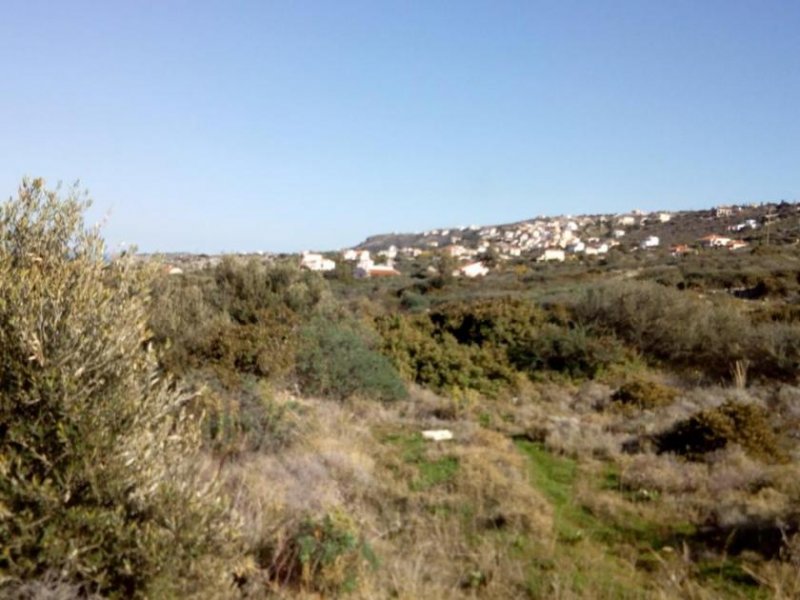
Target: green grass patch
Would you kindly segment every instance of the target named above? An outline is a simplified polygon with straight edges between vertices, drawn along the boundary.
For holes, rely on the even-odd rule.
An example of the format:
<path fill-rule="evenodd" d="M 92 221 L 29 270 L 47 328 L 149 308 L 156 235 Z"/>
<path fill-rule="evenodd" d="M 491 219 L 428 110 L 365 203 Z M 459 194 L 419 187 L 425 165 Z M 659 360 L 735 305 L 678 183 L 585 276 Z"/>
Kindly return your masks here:
<path fill-rule="evenodd" d="M 425 441 L 419 433 L 391 433 L 384 436 L 384 441 L 397 446 L 401 453 L 404 462 L 414 465 L 417 469 L 417 476 L 410 483 L 411 491 L 420 492 L 451 481 L 456 475 L 460 464 L 456 457 L 444 456 L 437 458 L 429 458 L 428 452 L 431 442 Z"/>
<path fill-rule="evenodd" d="M 412 491 L 423 491 L 447 482 L 453 479 L 458 471 L 459 463 L 457 458 L 448 456 L 443 458 L 431 461 L 423 461 L 418 464 L 419 473 L 419 477 L 410 483 Z"/>
<path fill-rule="evenodd" d="M 665 546 L 678 547 L 695 534 L 695 527 L 687 521 L 665 524 L 644 518 L 635 508 L 636 499 L 628 497 L 620 487 L 618 470 L 611 464 L 595 472 L 586 472 L 571 458 L 554 455 L 537 442 L 517 441 L 517 448 L 528 457 L 531 483 L 553 504 L 557 542 L 553 555 L 560 582 L 578 595 L 590 593 L 599 598 L 651 598 L 652 571 L 659 566 L 652 561 L 653 553 Z M 701 562 L 695 576 L 699 584 L 727 597 L 759 600 L 770 596 L 736 559 Z M 590 477 L 590 482 L 599 493 L 611 491 L 618 492 L 622 501 L 616 515 L 596 515 L 575 500 L 575 487 L 579 478 Z M 531 566 L 531 596 L 546 597 L 542 592 L 542 579 L 546 581 L 549 573 L 533 560 Z M 584 568 L 584 563 L 593 564 L 591 571 Z M 639 557 L 631 562 L 631 556 Z"/>

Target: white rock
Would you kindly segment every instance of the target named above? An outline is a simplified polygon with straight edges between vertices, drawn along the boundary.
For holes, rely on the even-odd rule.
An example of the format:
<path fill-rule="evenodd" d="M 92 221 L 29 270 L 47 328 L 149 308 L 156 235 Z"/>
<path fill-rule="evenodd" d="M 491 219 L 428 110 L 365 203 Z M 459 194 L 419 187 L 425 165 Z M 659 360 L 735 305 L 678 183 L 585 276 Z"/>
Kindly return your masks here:
<path fill-rule="evenodd" d="M 426 430 L 421 433 L 424 439 L 435 441 L 444 441 L 453 439 L 453 435 L 452 431 L 445 429 L 440 430 Z"/>

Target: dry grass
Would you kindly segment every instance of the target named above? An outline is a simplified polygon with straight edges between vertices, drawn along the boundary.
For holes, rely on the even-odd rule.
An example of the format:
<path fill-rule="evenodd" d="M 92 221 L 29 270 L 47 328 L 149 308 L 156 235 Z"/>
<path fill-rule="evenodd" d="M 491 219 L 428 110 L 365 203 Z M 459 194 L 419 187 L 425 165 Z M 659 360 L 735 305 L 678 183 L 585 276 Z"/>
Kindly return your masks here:
<path fill-rule="evenodd" d="M 573 388 L 543 383 L 524 397 L 493 401 L 490 416 L 485 403 L 464 404 L 416 388 L 407 401 L 386 405 L 358 400 L 343 404 L 291 398 L 302 405 L 302 425 L 293 442 L 277 452 L 244 454 L 223 467 L 220 474 L 241 517 L 250 554 L 238 572 L 249 597 L 314 598 L 345 590 L 354 598 L 665 598 L 745 597 L 748 593 L 720 576 L 729 568 L 754 581 L 776 598 L 791 598 L 798 588 L 791 572 L 775 561 L 732 560 L 723 555 L 709 576 L 697 565 L 701 555 L 695 537 L 669 542 L 670 531 L 712 523 L 721 530 L 755 522 L 775 522 L 790 515 L 800 499 L 800 467 L 793 464 L 764 465 L 733 446 L 694 463 L 646 451 L 630 454 L 621 449 L 630 436 L 647 435 L 701 409 L 719 405 L 732 394 L 757 402 L 778 401 L 760 390 L 707 389 L 686 391 L 672 405 L 630 416 L 606 409 L 613 388 L 598 383 Z M 377 569 L 362 555 L 350 553 L 314 576 L 325 580 L 276 581 L 275 557 L 295 553 L 297 529 L 309 519 L 321 519 L 333 514 L 377 555 Z M 511 442 L 512 436 L 539 441 L 545 461 L 574 465 L 573 483 L 536 479 L 530 472 L 530 459 Z M 455 440 L 437 443 L 424 441 L 419 432 L 429 428 L 451 428 Z M 782 410 L 792 410 L 796 393 L 780 394 Z"/>

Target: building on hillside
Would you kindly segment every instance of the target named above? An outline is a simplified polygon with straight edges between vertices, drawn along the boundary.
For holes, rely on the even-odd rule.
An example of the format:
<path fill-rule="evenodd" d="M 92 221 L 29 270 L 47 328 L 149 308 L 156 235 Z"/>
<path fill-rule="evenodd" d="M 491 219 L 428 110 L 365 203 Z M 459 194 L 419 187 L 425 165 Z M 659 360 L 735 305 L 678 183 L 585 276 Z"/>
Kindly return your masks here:
<path fill-rule="evenodd" d="M 580 253 L 586 251 L 586 244 L 578 238 L 577 240 L 573 241 L 567 246 L 567 250 L 572 253 Z"/>
<path fill-rule="evenodd" d="M 692 252 L 691 248 L 685 244 L 677 244 L 670 247 L 670 253 L 673 257 L 688 254 Z"/>
<path fill-rule="evenodd" d="M 393 259 L 397 257 L 398 251 L 396 246 L 392 245 L 385 250 L 379 251 L 377 255 L 385 257 L 388 259 Z"/>
<path fill-rule="evenodd" d="M 601 243 L 603 244 L 596 245 L 586 246 L 584 252 L 587 256 L 607 254 L 609 247 L 607 243 Z"/>
<path fill-rule="evenodd" d="M 484 276 L 489 273 L 489 268 L 485 266 L 482 262 L 474 262 L 461 267 L 453 274 L 457 276 L 459 275 L 471 278 L 482 276 Z"/>
<path fill-rule="evenodd" d="M 741 240 L 731 240 L 727 247 L 731 251 L 739 250 L 745 248 L 749 246 L 748 242 Z"/>
<path fill-rule="evenodd" d="M 709 248 L 720 247 L 725 247 L 729 245 L 732 240 L 729 238 L 721 236 L 714 234 L 710 234 L 699 239 L 698 241 L 701 246 Z"/>
<path fill-rule="evenodd" d="M 343 259 L 347 261 L 353 261 L 357 260 L 359 255 L 359 251 L 354 249 L 346 249 L 342 254 Z"/>
<path fill-rule="evenodd" d="M 400 275 L 400 272 L 391 265 L 378 265 L 366 263 L 357 266 L 354 271 L 354 276 L 358 278 L 392 277 Z"/>
<path fill-rule="evenodd" d="M 443 250 L 445 254 L 451 257 L 460 258 L 468 253 L 467 249 L 463 246 L 459 245 L 449 245 L 445 247 L 444 246 Z"/>
<path fill-rule="evenodd" d="M 739 232 L 747 228 L 754 229 L 758 228 L 758 224 L 755 219 L 747 219 L 746 221 L 727 227 L 728 231 L 732 231 Z"/>
<path fill-rule="evenodd" d="M 715 217 L 720 218 L 729 217 L 734 214 L 734 207 L 730 206 L 718 206 L 713 209 Z"/>
<path fill-rule="evenodd" d="M 406 256 L 411 257 L 418 257 L 422 252 L 422 250 L 418 248 L 408 246 L 410 247 L 404 247 L 399 251 Z"/>
<path fill-rule="evenodd" d="M 565 259 L 565 252 L 563 249 L 553 248 L 544 249 L 544 253 L 538 258 L 538 261 L 550 261 L 563 262 Z"/>
<path fill-rule="evenodd" d="M 631 215 L 625 215 L 618 217 L 616 221 L 618 225 L 627 226 L 631 226 L 635 225 L 636 221 L 635 217 Z"/>
<path fill-rule="evenodd" d="M 658 247 L 660 243 L 659 236 L 649 236 L 640 243 L 640 248 L 644 249 Z"/>
<path fill-rule="evenodd" d="M 309 252 L 304 252 L 301 257 L 301 268 L 305 268 L 312 271 L 318 271 L 323 272 L 335 270 L 336 265 L 335 261 L 323 257 L 321 254 Z"/>

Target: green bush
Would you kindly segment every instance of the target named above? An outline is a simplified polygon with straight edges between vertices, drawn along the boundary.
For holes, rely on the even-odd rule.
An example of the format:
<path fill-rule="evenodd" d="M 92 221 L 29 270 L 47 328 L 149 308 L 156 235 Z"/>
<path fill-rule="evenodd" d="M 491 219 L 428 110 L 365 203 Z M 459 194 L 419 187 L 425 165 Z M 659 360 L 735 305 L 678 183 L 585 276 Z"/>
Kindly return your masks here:
<path fill-rule="evenodd" d="M 204 421 L 204 436 L 206 445 L 218 453 L 230 456 L 244 452 L 275 451 L 288 446 L 297 436 L 297 415 L 300 410 L 298 404 L 292 401 L 279 401 L 274 398 L 268 385 L 262 381 L 249 379 L 241 382 L 235 390 L 225 389 L 218 385 L 206 387 L 203 399 L 203 408 L 206 414 Z"/>
<path fill-rule="evenodd" d="M 577 302 L 575 310 L 578 321 L 595 330 L 609 332 L 649 358 L 682 367 L 701 370 L 714 379 L 730 377 L 730 369 L 736 362 L 754 355 L 752 326 L 748 319 L 730 302 L 711 303 L 694 295 L 647 282 L 630 282 L 625 284 L 605 285 L 592 288 Z"/>
<path fill-rule="evenodd" d="M 691 460 L 701 460 L 704 454 L 725 448 L 730 444 L 738 444 L 750 455 L 768 461 L 778 461 L 783 459 L 783 455 L 779 448 L 776 434 L 769 423 L 767 411 L 759 406 L 728 401 L 718 407 L 702 411 L 685 420 L 679 422 L 656 438 L 656 443 L 659 453 L 669 452 L 684 456 Z"/>
<path fill-rule="evenodd" d="M 197 369 L 212 369 L 230 388 L 238 385 L 241 377 L 251 375 L 279 380 L 292 374 L 299 330 L 302 323 L 307 322 L 322 308 L 331 305 L 328 285 L 318 274 L 302 271 L 293 264 L 281 263 L 268 265 L 256 260 L 242 262 L 227 256 L 215 269 L 181 277 L 161 277 L 153 287 L 154 300 L 150 320 L 154 340 L 163 351 L 164 364 L 171 372 L 182 375 Z"/>
<path fill-rule="evenodd" d="M 314 320 L 301 331 L 300 343 L 296 360 L 296 373 L 304 393 L 342 400 L 358 395 L 389 401 L 405 397 L 406 391 L 404 384 L 388 359 L 373 349 L 366 333 L 356 326 L 319 318 Z"/>
<path fill-rule="evenodd" d="M 674 388 L 669 387 L 654 381 L 640 379 L 636 379 L 623 384 L 612 396 L 613 401 L 627 407 L 633 407 L 640 410 L 653 409 L 665 406 L 671 404 L 675 399 L 677 392 Z"/>
<path fill-rule="evenodd" d="M 341 514 L 328 514 L 318 519 L 308 518 L 302 521 L 284 539 L 273 541 L 257 550 L 257 557 L 261 566 L 267 570 L 272 581 L 281 586 L 291 586 L 320 593 L 327 596 L 353 591 L 367 566 L 377 567 L 377 560 L 369 545 L 361 538 L 351 520 Z"/>
<path fill-rule="evenodd" d="M 427 315 L 411 316 L 394 315 L 376 319 L 376 326 L 383 340 L 382 352 L 390 358 L 402 376 L 409 380 L 438 391 L 449 392 L 472 389 L 488 396 L 495 396 L 515 384 L 515 372 L 508 362 L 505 350 L 495 345 L 461 344 L 452 333 L 440 331 Z"/>
<path fill-rule="evenodd" d="M 82 214 L 87 204 L 74 189 L 63 199 L 58 192 L 46 190 L 41 180 L 23 181 L 18 196 L 0 208 L 0 585 L 32 581 L 54 571 L 86 593 L 129 598 L 225 594 L 231 531 L 221 503 L 213 491 L 201 494 L 194 458 L 200 438 L 199 424 L 186 412 L 188 398 L 159 375 L 156 357 L 147 348 L 147 302 L 154 270 L 124 255 L 108 262 L 100 233 L 84 228 Z"/>
<path fill-rule="evenodd" d="M 510 357 L 515 366 L 533 376 L 549 371 L 563 374 L 575 378 L 592 378 L 605 369 L 624 360 L 625 354 L 624 349 L 618 341 L 610 336 L 593 336 L 586 329 L 579 327 L 572 328 L 559 326 L 554 324 L 546 324 L 539 329 L 536 335 L 524 345 L 518 345 L 511 350 Z"/>
<path fill-rule="evenodd" d="M 560 303 L 545 309 L 530 301 L 505 298 L 472 302 L 453 302 L 438 307 L 427 314 L 382 316 L 376 319 L 376 327 L 383 340 L 382 350 L 393 362 L 404 378 L 441 392 L 472 389 L 491 398 L 516 390 L 526 375 L 533 377 L 554 372 L 577 378 L 593 377 L 606 368 L 625 359 L 625 349 L 612 335 L 593 335 L 587 328 L 573 325 L 569 309 Z"/>

